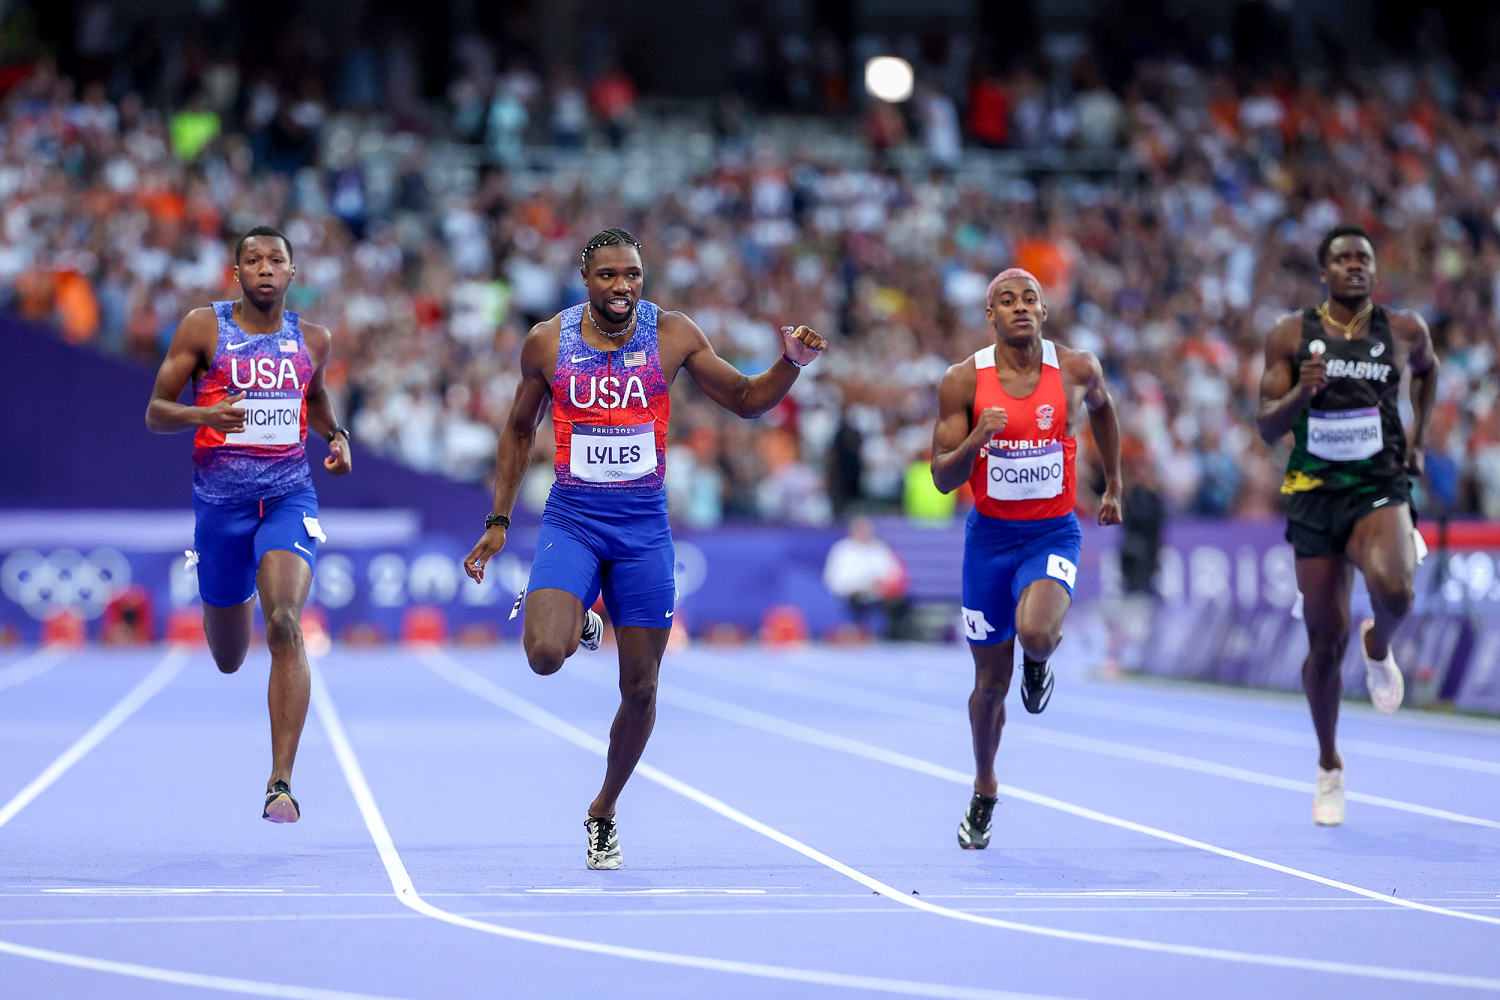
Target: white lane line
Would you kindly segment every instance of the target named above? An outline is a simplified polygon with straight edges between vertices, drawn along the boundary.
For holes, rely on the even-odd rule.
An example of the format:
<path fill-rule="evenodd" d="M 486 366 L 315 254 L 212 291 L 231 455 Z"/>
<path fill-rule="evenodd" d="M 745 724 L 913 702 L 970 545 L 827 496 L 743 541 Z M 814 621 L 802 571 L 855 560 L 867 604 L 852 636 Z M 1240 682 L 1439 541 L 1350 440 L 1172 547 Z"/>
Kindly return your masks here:
<path fill-rule="evenodd" d="M 945 766 L 748 709 L 716 698 L 672 688 L 659 691 L 658 698 L 711 716 L 814 745 L 847 753 L 972 787 L 972 776 Z M 1288 875 L 1395 906 L 1500 926 L 1500 918 L 1456 911 L 1390 895 L 1295 868 L 1016 787 L 1000 783 L 1001 794 L 1098 822 Z"/>
<path fill-rule="evenodd" d="M 4 690 L 44 674 L 66 658 L 63 652 L 56 647 L 44 647 L 0 671 L 0 690 Z"/>
<path fill-rule="evenodd" d="M 757 690 L 789 694 L 838 705 L 859 707 L 949 727 L 969 725 L 965 712 L 861 688 L 851 684 L 808 677 L 762 667 L 752 672 L 706 669 L 689 657 L 683 662 L 673 662 L 672 668 L 707 676 Z M 1165 766 L 1310 795 L 1316 791 L 1316 784 L 1125 743 L 1024 725 L 1007 731 L 1009 737 L 1070 749 Z M 1345 795 L 1351 801 L 1500 831 L 1499 821 L 1382 796 L 1352 791 Z M 717 662 L 730 663 L 727 658 L 709 655 Z"/>
<path fill-rule="evenodd" d="M 905 893 L 843 863 L 649 764 L 641 763 L 635 773 L 835 871 L 901 905 L 965 922 L 1081 943 L 1108 945 L 1150 952 L 1379 979 L 1463 987 L 1500 992 L 1500 979 L 1246 952 L 1071 931 L 980 916 L 968 911 L 943 907 Z M 433 648 L 419 658 L 434 673 L 465 690 L 576 745 L 604 757 L 608 745 L 526 699 L 512 693 L 462 665 L 447 653 Z M 1078 808 L 1059 803 L 1069 812 Z M 787 727 L 807 729 L 788 722 Z"/>
<path fill-rule="evenodd" d="M 1193 732 L 1313 750 L 1317 747 L 1312 734 L 1268 725 L 1229 720 L 1151 706 L 1130 705 L 1070 692 L 1066 702 L 1057 702 L 1063 712 Z M 866 683 L 873 679 L 891 686 L 940 694 L 969 689 L 971 676 L 935 670 L 919 662 L 889 671 L 880 663 L 861 663 L 858 668 L 847 668 L 835 657 L 801 655 L 793 661 L 800 667 Z M 1397 746 L 1349 737 L 1340 737 L 1340 746 L 1372 757 L 1481 773 L 1500 775 L 1500 761 Z M 1409 729 L 1424 726 L 1450 736 L 1495 735 L 1495 725 L 1468 719 L 1460 726 L 1457 720 L 1424 719 L 1413 721 Z M 1217 705 L 1242 707 L 1248 702 L 1263 703 L 1262 695 L 1291 693 L 1256 691 L 1210 692 L 1194 690 L 1192 696 Z M 1383 726 L 1404 721 L 1379 717 Z M 1156 679 L 1165 687 L 1171 684 L 1164 679 Z"/>
<path fill-rule="evenodd" d="M 0 827 L 4 827 L 17 814 L 98 745 L 173 679 L 187 661 L 188 651 L 173 647 L 158 665 L 87 731 L 0 809 Z"/>
<path fill-rule="evenodd" d="M 388 1000 L 373 995 L 303 987 L 187 972 L 84 956 L 0 940 L 0 953 L 83 969 L 185 986 L 294 1000 Z M 187 650 L 171 648 L 160 663 L 97 722 L 38 776 L 0 809 L 0 826 L 4 825 L 98 745 L 173 679 L 189 659 Z"/>
<path fill-rule="evenodd" d="M 282 998 L 286 1000 L 391 1000 L 377 995 L 262 982 L 232 977 L 194 973 L 78 955 L 4 941 L 0 941 L 0 952 L 66 966 L 183 986 L 243 994 Z"/>
<path fill-rule="evenodd" d="M 884 993 L 965 1000 L 1060 1000 L 1054 997 L 861 975 L 847 974 L 612 945 L 590 940 L 522 930 L 461 915 L 433 906 L 419 895 L 398 853 L 318 667 L 312 671 L 312 702 L 400 902 L 419 913 L 450 924 L 505 938 L 595 954 L 715 972 Z"/>
<path fill-rule="evenodd" d="M 1171 710 L 1138 706 L 1126 706 L 1086 696 L 1069 697 L 1067 707 L 1069 711 L 1099 717 L 1221 736 L 1230 736 L 1306 749 L 1315 748 L 1312 735 L 1260 724 L 1207 718 Z M 1401 747 L 1360 739 L 1339 737 L 1340 748 L 1379 758 L 1489 774 L 1500 775 L 1500 762 L 1439 752 Z"/>
<path fill-rule="evenodd" d="M 868 905 L 797 907 L 711 907 L 660 909 L 628 908 L 576 908 L 539 911 L 533 908 L 470 911 L 464 916 L 489 919 L 564 920 L 598 917 L 608 920 L 625 917 L 637 918 L 779 916 L 863 915 L 881 917 L 911 918 L 915 911 L 892 907 L 876 898 Z M 390 913 L 348 913 L 175 915 L 118 917 L 0 918 L 0 927 L 25 927 L 176 924 L 227 924 L 244 923 L 391 920 L 421 920 L 423 915 L 405 911 Z M 1328 906 L 1259 906 L 1248 909 L 1242 906 L 1130 905 L 983 905 L 966 908 L 971 913 L 1024 913 L 1047 914 L 1114 913 L 1169 914 L 1219 912 L 1232 913 L 1368 913 L 1372 908 L 1352 902 Z M 939 895 L 928 898 L 949 898 Z"/>

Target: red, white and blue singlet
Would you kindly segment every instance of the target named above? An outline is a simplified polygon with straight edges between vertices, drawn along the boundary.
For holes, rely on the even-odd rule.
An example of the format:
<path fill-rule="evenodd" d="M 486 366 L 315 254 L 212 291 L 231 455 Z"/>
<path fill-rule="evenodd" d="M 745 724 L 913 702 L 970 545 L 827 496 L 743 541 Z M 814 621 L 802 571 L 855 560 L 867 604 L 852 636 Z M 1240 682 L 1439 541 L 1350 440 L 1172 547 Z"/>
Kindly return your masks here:
<path fill-rule="evenodd" d="M 1003 432 L 981 449 L 969 479 L 976 501 L 968 516 L 963 565 L 962 622 L 967 640 L 974 645 L 993 645 L 1016 636 L 1015 609 L 1025 589 L 1040 579 L 1051 579 L 1072 593 L 1081 552 L 1081 531 L 1074 511 L 1076 439 L 1067 433 L 1068 409 L 1055 343 L 1043 339 L 1040 379 L 1034 391 L 1022 399 L 1007 394 L 996 373 L 994 345 L 975 353 L 976 385 L 972 421 L 990 406 L 1004 408 L 1008 418 Z"/>
<path fill-rule="evenodd" d="M 544 511 L 526 593 L 553 588 L 575 595 L 587 609 L 601 595 L 614 625 L 670 629 L 675 608 L 674 553 L 664 486 L 666 434 L 670 410 L 669 389 L 661 368 L 658 338 L 659 307 L 643 300 L 636 305 L 637 325 L 628 341 L 613 351 L 599 351 L 582 340 L 583 304 L 561 313 L 558 355 L 552 386 L 556 478 Z"/>
<path fill-rule="evenodd" d="M 1037 520 L 1067 515 L 1074 510 L 1076 494 L 1075 470 L 1076 438 L 1067 433 L 1068 410 L 1055 343 L 1042 339 L 1041 376 L 1034 391 L 1020 400 L 1007 394 L 996 372 L 994 344 L 975 353 L 976 385 L 972 416 L 975 423 L 988 407 L 1004 408 L 1008 417 L 1004 430 L 979 452 L 970 477 L 976 508 L 983 516 L 1015 520 Z"/>
<path fill-rule="evenodd" d="M 555 437 L 555 486 L 566 491 L 606 491 L 612 493 L 661 493 L 664 489 L 665 457 L 670 405 L 669 389 L 661 368 L 657 328 L 659 308 L 643 300 L 636 307 L 637 325 L 630 340 L 612 352 L 592 348 L 582 337 L 584 305 L 573 306 L 561 314 L 557 363 L 552 383 L 552 409 Z"/>
<path fill-rule="evenodd" d="M 208 371 L 194 380 L 194 405 L 207 408 L 240 391 L 247 396 L 236 405 L 246 412 L 245 430 L 228 435 L 208 427 L 199 428 L 194 437 L 194 493 L 197 498 L 216 505 L 280 497 L 312 486 L 305 450 L 307 417 L 306 394 L 314 371 L 296 312 L 284 311 L 282 328 L 274 334 L 248 334 L 233 320 L 233 301 L 213 302 L 218 328 L 216 349 Z"/>

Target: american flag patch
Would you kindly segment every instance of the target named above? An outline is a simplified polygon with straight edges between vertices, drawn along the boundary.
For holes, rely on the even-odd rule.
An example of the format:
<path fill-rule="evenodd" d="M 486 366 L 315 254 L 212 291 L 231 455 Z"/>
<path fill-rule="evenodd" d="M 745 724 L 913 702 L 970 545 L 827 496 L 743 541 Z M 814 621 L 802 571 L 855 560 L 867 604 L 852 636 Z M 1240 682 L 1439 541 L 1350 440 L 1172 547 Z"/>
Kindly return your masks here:
<path fill-rule="evenodd" d="M 622 356 L 622 362 L 625 367 L 638 367 L 646 364 L 646 351 L 634 351 L 632 352 L 625 352 Z"/>
<path fill-rule="evenodd" d="M 285 353 L 296 353 L 297 349 L 296 341 L 291 339 L 279 339 L 278 343 L 280 352 Z"/>

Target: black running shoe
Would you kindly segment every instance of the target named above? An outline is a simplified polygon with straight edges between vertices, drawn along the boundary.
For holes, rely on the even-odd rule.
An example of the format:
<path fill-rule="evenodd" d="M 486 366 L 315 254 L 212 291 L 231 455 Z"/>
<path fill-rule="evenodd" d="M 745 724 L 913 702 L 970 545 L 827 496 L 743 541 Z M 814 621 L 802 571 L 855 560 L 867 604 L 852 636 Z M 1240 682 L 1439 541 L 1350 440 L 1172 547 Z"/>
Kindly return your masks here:
<path fill-rule="evenodd" d="M 300 808 L 296 799 L 291 795 L 288 783 L 277 780 L 266 791 L 262 818 L 275 823 L 296 823 L 300 818 Z"/>
<path fill-rule="evenodd" d="M 1047 660 L 1040 663 L 1024 662 L 1020 690 L 1024 707 L 1030 714 L 1039 714 L 1045 709 L 1053 692 L 1054 682 L 1054 675 Z"/>
<path fill-rule="evenodd" d="M 588 834 L 588 842 L 586 864 L 590 870 L 611 870 L 621 868 L 622 856 L 616 825 L 613 818 L 597 817 L 587 817 L 585 823 Z"/>
<path fill-rule="evenodd" d="M 983 796 L 976 792 L 972 796 L 967 812 L 958 829 L 958 841 L 961 847 L 967 850 L 981 850 L 987 848 L 991 835 L 993 810 L 997 802 L 997 798 Z"/>

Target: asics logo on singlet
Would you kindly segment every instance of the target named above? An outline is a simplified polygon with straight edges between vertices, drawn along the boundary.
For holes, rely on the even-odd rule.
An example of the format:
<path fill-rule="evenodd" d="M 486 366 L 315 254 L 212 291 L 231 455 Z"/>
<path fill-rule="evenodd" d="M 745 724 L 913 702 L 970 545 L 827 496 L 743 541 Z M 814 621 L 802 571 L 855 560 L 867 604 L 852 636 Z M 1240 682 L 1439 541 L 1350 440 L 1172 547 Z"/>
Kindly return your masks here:
<path fill-rule="evenodd" d="M 1386 383 L 1393 370 L 1392 365 L 1363 361 L 1355 362 L 1340 358 L 1334 358 L 1326 362 L 1325 374 L 1329 378 L 1350 378 Z"/>
<path fill-rule="evenodd" d="M 1385 343 L 1377 342 L 1370 348 L 1370 356 L 1373 358 L 1378 357 L 1385 352 Z"/>
<path fill-rule="evenodd" d="M 650 405 L 640 376 L 632 375 L 625 381 L 616 376 L 590 376 L 586 380 L 574 375 L 569 377 L 569 399 L 573 406 L 583 408 L 597 407 L 608 410 L 635 405 L 644 408 Z"/>
<path fill-rule="evenodd" d="M 245 359 L 244 364 L 245 370 L 241 371 L 241 359 L 231 359 L 230 372 L 232 385 L 238 389 L 301 389 L 301 384 L 292 358 L 275 359 L 268 357 Z"/>

